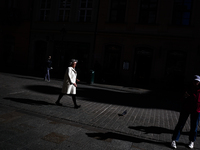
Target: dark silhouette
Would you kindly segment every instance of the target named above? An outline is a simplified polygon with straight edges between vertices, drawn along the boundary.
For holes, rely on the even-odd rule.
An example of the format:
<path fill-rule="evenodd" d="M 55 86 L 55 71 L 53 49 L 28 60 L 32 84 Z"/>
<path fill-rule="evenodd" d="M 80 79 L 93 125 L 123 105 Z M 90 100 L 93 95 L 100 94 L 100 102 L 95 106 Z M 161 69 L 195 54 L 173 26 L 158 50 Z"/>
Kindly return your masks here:
<path fill-rule="evenodd" d="M 50 82 L 50 70 L 54 68 L 52 68 L 52 63 L 51 56 L 49 56 L 47 61 L 46 62 L 46 69 L 45 67 L 46 71 L 45 69 L 46 73 L 44 79 L 46 81 Z"/>
<path fill-rule="evenodd" d="M 182 107 L 177 125 L 176 126 L 173 133 L 171 146 L 174 148 L 177 148 L 176 143 L 178 141 L 185 124 L 189 116 L 190 116 L 190 122 L 191 120 L 190 127 L 190 131 L 189 138 L 190 144 L 187 146 L 190 148 L 194 148 L 194 142 L 196 141 L 197 131 L 198 126 L 200 118 L 200 86 L 199 88 L 200 82 L 200 76 L 196 75 L 195 74 L 193 81 L 192 81 L 190 86 L 186 87 L 186 88 L 184 91 L 182 99 Z"/>

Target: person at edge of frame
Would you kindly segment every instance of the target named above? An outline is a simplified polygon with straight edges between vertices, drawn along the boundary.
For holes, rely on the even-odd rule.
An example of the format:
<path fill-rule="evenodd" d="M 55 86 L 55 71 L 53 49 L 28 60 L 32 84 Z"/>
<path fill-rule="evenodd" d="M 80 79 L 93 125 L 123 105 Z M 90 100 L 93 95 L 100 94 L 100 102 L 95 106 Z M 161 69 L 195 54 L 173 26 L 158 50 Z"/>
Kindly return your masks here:
<path fill-rule="evenodd" d="M 190 126 L 189 143 L 188 147 L 192 149 L 193 147 L 194 149 L 194 143 L 196 139 L 197 135 L 197 130 L 199 122 L 200 112 L 200 76 L 196 75 L 195 75 L 193 80 L 192 85 L 185 89 L 184 95 L 182 99 L 182 110 L 181 108 L 179 119 L 177 124 L 175 128 L 172 136 L 172 140 L 171 145 L 173 148 L 177 148 L 176 142 L 178 141 L 183 128 L 189 116 L 190 116 L 190 122 L 191 120 Z"/>

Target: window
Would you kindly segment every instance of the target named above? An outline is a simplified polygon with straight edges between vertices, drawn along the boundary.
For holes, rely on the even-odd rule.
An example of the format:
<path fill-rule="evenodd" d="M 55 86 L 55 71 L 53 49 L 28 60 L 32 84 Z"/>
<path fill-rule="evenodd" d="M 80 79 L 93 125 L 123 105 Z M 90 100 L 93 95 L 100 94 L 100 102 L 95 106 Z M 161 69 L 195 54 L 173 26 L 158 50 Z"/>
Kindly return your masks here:
<path fill-rule="evenodd" d="M 7 19 L 12 22 L 15 21 L 19 21 L 17 20 L 19 16 L 19 9 L 17 7 L 17 1 L 15 0 L 9 0 L 7 1 L 6 2 L 6 3 L 8 11 L 8 15 Z"/>
<path fill-rule="evenodd" d="M 92 12 L 93 0 L 81 0 L 80 5 L 79 16 L 78 21 L 81 22 L 91 22 L 92 16 Z"/>
<path fill-rule="evenodd" d="M 111 1 L 110 16 L 109 21 L 112 22 L 124 22 L 126 10 L 126 2 L 127 4 L 126 0 L 113 0 Z"/>
<path fill-rule="evenodd" d="M 172 24 L 177 25 L 190 25 L 191 12 L 192 8 L 192 4 L 193 0 L 174 0 L 174 8 L 173 17 Z"/>
<path fill-rule="evenodd" d="M 7 5 L 9 9 L 12 8 L 16 8 L 17 3 L 16 0 L 9 0 L 7 1 L 8 5 Z"/>
<path fill-rule="evenodd" d="M 40 12 L 40 16 L 39 20 L 42 21 L 49 21 L 50 10 L 51 4 L 51 0 L 41 0 Z"/>
<path fill-rule="evenodd" d="M 60 0 L 59 5 L 58 20 L 59 21 L 69 21 L 70 12 L 71 6 L 71 0 Z"/>
<path fill-rule="evenodd" d="M 146 24 L 155 24 L 156 22 L 157 10 L 157 6 L 158 0 L 141 0 L 140 11 L 139 23 Z"/>

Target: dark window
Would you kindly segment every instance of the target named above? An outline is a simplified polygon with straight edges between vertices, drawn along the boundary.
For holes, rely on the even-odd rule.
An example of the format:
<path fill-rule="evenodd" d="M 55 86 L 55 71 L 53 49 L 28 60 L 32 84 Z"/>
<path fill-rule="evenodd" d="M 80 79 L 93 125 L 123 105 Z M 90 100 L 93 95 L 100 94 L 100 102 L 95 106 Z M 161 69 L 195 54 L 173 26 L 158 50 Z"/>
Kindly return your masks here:
<path fill-rule="evenodd" d="M 51 4 L 51 0 L 41 0 L 40 11 L 40 15 L 39 20 L 42 21 L 49 21 Z"/>
<path fill-rule="evenodd" d="M 126 8 L 126 4 L 127 4 L 126 0 L 113 0 L 111 1 L 110 16 L 109 21 L 112 22 L 124 22 L 125 20 Z"/>
<path fill-rule="evenodd" d="M 158 0 L 141 0 L 140 8 L 140 12 L 139 23 L 146 24 L 154 24 L 156 23 L 157 9 Z"/>
<path fill-rule="evenodd" d="M 81 22 L 91 22 L 92 18 L 93 1 L 94 0 L 81 0 L 80 4 L 79 13 L 78 21 Z"/>
<path fill-rule="evenodd" d="M 177 25 L 190 25 L 191 13 L 192 8 L 192 4 L 193 0 L 174 0 L 174 4 L 173 17 L 172 24 Z"/>
<path fill-rule="evenodd" d="M 9 21 L 7 22 L 11 24 L 16 23 L 20 21 L 20 17 L 21 17 L 20 11 L 18 7 L 18 3 L 20 3 L 16 1 L 18 0 L 7 0 L 5 3 L 7 7 L 7 11 L 5 15 L 6 17 L 7 15 L 6 20 Z"/>
<path fill-rule="evenodd" d="M 71 8 L 71 0 L 60 0 L 59 6 L 58 21 L 69 21 L 70 12 Z"/>
<path fill-rule="evenodd" d="M 7 3 L 8 9 L 15 8 L 16 8 L 17 3 L 16 0 L 8 0 Z"/>

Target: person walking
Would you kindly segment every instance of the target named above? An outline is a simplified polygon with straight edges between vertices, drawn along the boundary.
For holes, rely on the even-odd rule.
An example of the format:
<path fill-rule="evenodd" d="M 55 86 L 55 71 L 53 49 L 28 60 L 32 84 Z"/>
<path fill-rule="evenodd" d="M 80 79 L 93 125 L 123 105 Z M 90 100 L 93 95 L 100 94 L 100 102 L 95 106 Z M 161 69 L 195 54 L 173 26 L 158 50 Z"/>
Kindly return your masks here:
<path fill-rule="evenodd" d="M 46 73 L 44 79 L 45 81 L 50 82 L 50 70 L 54 68 L 52 68 L 52 63 L 51 56 L 49 56 L 47 61 L 46 64 L 46 71 L 45 69 Z"/>
<path fill-rule="evenodd" d="M 192 85 L 187 89 L 185 91 L 184 96 L 182 99 L 183 104 L 182 107 L 177 125 L 176 126 L 173 133 L 171 145 L 173 148 L 177 148 L 176 142 L 178 141 L 183 128 L 186 122 L 188 117 L 190 116 L 190 122 L 191 120 L 190 129 L 189 140 L 190 142 L 188 146 L 190 149 L 194 148 L 194 143 L 196 139 L 197 135 L 197 130 L 199 122 L 200 112 L 200 87 L 199 89 L 200 81 L 200 76 L 196 75 L 195 74 Z"/>
<path fill-rule="evenodd" d="M 61 105 L 60 101 L 64 94 L 69 95 L 73 96 L 72 97 L 73 102 L 74 104 L 74 108 L 76 108 L 76 109 L 80 107 L 81 107 L 81 105 L 77 105 L 76 100 L 76 88 L 77 86 L 76 81 L 79 82 L 79 80 L 77 78 L 77 73 L 75 69 L 76 65 L 78 61 L 79 60 L 72 59 L 70 63 L 70 65 L 67 69 L 65 74 L 63 83 L 62 90 L 56 102 L 54 103 L 57 105 L 62 106 L 62 103 Z"/>

